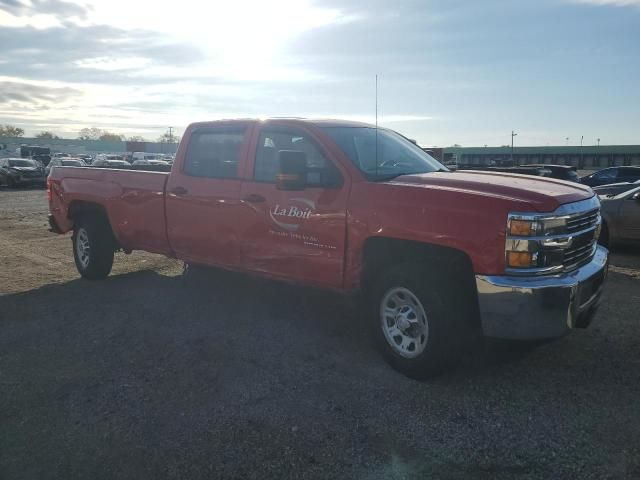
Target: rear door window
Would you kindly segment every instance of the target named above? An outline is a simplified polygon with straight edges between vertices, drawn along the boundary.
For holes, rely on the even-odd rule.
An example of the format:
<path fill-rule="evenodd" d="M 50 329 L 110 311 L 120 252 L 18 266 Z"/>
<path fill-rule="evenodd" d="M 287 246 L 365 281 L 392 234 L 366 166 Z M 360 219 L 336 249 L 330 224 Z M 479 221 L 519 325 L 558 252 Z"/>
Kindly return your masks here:
<path fill-rule="evenodd" d="M 246 129 L 236 127 L 230 128 L 221 127 L 217 128 L 197 130 L 193 132 L 190 138 L 184 165 L 184 173 L 191 176 L 215 178 L 239 178 L 239 167 L 241 151 Z"/>

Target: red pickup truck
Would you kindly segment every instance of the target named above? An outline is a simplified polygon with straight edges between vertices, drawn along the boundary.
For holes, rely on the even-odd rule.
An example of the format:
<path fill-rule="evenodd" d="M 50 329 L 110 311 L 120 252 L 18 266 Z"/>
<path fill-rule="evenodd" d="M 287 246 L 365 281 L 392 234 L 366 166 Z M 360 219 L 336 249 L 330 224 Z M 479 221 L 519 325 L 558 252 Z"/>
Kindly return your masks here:
<path fill-rule="evenodd" d="M 187 264 L 217 266 L 361 295 L 381 352 L 394 367 L 415 378 L 433 375 L 452 365 L 475 331 L 487 336 L 515 339 L 542 339 L 560 336 L 574 327 L 586 327 L 598 304 L 608 265 L 608 251 L 597 244 L 601 223 L 599 200 L 589 187 L 557 180 L 510 174 L 479 172 L 451 172 L 403 136 L 395 132 L 361 123 L 291 119 L 217 121 L 191 124 L 186 131 L 170 173 L 67 167 L 53 169 L 48 183 L 51 230 L 58 233 L 72 232 L 73 251 L 79 274 L 88 279 L 102 279 L 110 273 L 115 251 L 145 250 L 181 259 Z"/>

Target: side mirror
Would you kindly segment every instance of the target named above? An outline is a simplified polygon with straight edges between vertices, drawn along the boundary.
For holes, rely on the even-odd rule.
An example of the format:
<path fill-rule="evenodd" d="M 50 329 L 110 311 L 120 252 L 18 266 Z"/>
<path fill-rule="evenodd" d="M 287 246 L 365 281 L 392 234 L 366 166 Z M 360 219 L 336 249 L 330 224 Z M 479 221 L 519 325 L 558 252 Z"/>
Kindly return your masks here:
<path fill-rule="evenodd" d="M 640 202 L 640 192 L 636 192 L 631 198 L 636 201 Z"/>
<path fill-rule="evenodd" d="M 279 151 L 279 170 L 276 176 L 276 185 L 279 190 L 287 190 L 289 191 L 304 190 L 306 186 L 307 162 L 306 155 L 303 151 L 285 150 Z"/>

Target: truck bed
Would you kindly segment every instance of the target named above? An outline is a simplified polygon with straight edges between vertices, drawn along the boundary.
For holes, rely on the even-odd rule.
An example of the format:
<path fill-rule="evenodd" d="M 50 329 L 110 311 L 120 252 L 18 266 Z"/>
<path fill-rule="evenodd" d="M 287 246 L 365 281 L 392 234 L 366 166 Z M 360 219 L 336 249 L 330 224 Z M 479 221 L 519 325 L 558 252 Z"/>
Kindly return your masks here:
<path fill-rule="evenodd" d="M 156 253 L 171 254 L 171 249 L 168 242 L 165 215 L 165 188 L 169 173 L 81 167 L 55 167 L 50 174 L 51 202 L 51 211 L 60 230 L 65 232 L 74 228 L 67 211 L 85 203 L 97 204 L 104 207 L 112 224 L 112 229 L 123 250 L 144 250 Z"/>

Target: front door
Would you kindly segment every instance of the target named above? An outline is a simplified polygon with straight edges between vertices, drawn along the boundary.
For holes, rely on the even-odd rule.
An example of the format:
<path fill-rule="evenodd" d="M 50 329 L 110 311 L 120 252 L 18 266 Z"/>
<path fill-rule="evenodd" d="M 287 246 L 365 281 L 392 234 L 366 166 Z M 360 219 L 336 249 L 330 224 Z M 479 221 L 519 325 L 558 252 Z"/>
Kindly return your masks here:
<path fill-rule="evenodd" d="M 250 155 L 247 179 L 242 186 L 241 198 L 243 205 L 241 226 L 242 254 L 246 269 L 277 277 L 293 279 L 336 288 L 342 287 L 346 228 L 346 205 L 349 183 L 348 176 L 336 166 L 310 132 L 295 127 L 273 125 L 263 127 L 257 134 L 255 155 Z M 284 150 L 303 152 L 306 156 L 308 169 L 306 189 L 298 191 L 284 191 L 277 188 L 276 181 L 279 165 L 279 153 Z"/>
<path fill-rule="evenodd" d="M 182 158 L 177 160 L 166 187 L 166 216 L 169 242 L 177 257 L 187 262 L 218 266 L 239 267 L 241 260 L 236 219 L 240 211 L 241 169 L 246 157 L 252 124 L 235 124 L 207 127 L 197 127 L 188 134 L 189 141 Z"/>

